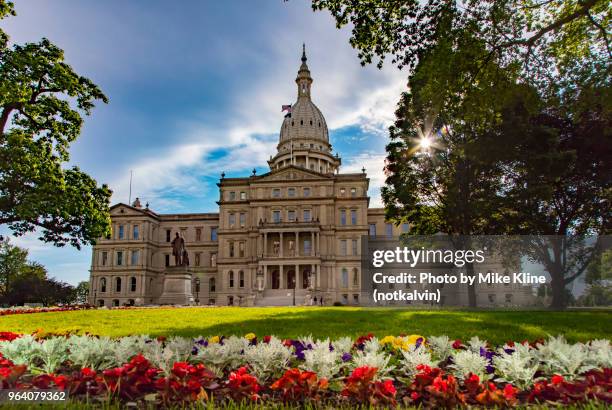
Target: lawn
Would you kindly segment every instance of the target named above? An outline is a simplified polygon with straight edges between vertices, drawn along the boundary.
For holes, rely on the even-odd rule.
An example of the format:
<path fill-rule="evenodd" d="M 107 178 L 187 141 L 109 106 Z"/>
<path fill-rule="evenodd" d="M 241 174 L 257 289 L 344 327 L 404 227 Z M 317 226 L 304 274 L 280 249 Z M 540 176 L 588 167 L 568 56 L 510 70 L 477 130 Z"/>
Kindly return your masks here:
<path fill-rule="evenodd" d="M 310 334 L 318 338 L 348 336 L 352 337 L 370 332 L 378 336 L 406 334 L 437 335 L 447 334 L 452 338 L 468 339 L 476 335 L 495 343 L 502 343 L 508 340 L 534 339 L 562 333 L 571 342 L 600 338 L 610 338 L 612 326 L 612 311 L 573 311 L 561 312 L 539 311 L 423 310 L 396 308 L 320 307 L 240 308 L 223 307 L 211 308 L 194 308 L 173 308 L 110 310 L 93 310 L 13 315 L 0 317 L 0 331 L 30 333 L 40 329 L 52 333 L 88 333 L 97 335 L 120 336 L 134 334 L 194 336 L 229 335 L 243 335 L 251 331 L 260 336 L 274 334 L 280 337 L 293 337 Z"/>

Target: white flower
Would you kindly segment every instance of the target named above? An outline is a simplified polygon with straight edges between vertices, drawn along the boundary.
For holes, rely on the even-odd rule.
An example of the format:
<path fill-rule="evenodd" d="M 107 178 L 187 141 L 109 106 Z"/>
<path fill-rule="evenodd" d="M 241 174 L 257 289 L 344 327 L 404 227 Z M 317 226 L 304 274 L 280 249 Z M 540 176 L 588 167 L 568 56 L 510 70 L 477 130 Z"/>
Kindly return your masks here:
<path fill-rule="evenodd" d="M 421 346 L 410 346 L 408 350 L 402 350 L 403 359 L 401 361 L 402 365 L 402 369 L 407 375 L 412 376 L 417 373 L 417 366 L 422 364 L 431 367 L 436 367 L 437 363 L 432 359 L 432 355 L 425 347 Z"/>
<path fill-rule="evenodd" d="M 550 337 L 545 343 L 538 345 L 536 352 L 541 364 L 541 369 L 548 375 L 559 374 L 571 380 L 583 373 L 596 367 L 592 363 L 590 359 L 591 355 L 589 347 L 582 343 L 568 344 L 562 335 L 557 337 Z"/>
<path fill-rule="evenodd" d="M 438 361 L 438 362 L 446 360 L 450 357 L 454 350 L 452 347 L 453 343 L 448 336 L 444 335 L 445 336 L 433 336 L 428 339 L 429 345 L 432 349 L 433 355 Z"/>
<path fill-rule="evenodd" d="M 453 353 L 453 364 L 450 366 L 453 370 L 454 375 L 461 379 L 471 373 L 479 376 L 481 380 L 484 380 L 490 378 L 486 371 L 487 364 L 487 359 L 470 350 L 464 350 Z"/>
<path fill-rule="evenodd" d="M 280 340 L 272 337 L 269 343 L 260 343 L 256 345 L 247 347 L 244 353 L 245 359 L 252 369 L 252 372 L 259 380 L 264 381 L 271 376 L 280 374 L 286 367 L 292 354 L 290 350 L 282 344 Z"/>
<path fill-rule="evenodd" d="M 533 350 L 528 345 L 518 344 L 513 347 L 505 346 L 499 349 L 496 356 L 493 357 L 493 362 L 498 381 L 510 383 L 522 389 L 526 389 L 532 385 L 534 381 L 534 376 L 539 367 L 539 362 Z M 503 349 L 512 349 L 513 353 L 508 353 Z"/>
<path fill-rule="evenodd" d="M 115 343 L 107 337 L 102 337 L 78 336 L 74 335 L 68 338 L 69 360 L 76 366 L 83 368 L 88 367 L 97 370 L 112 368 L 116 363 L 115 348 Z"/>
<path fill-rule="evenodd" d="M 332 344 L 333 348 L 341 354 L 344 353 L 348 353 L 351 351 L 353 344 L 354 343 L 352 338 L 348 337 L 343 337 L 335 341 L 332 341 Z"/>
<path fill-rule="evenodd" d="M 304 363 L 300 366 L 302 369 L 315 372 L 321 378 L 325 378 L 330 379 L 336 375 L 340 370 L 342 366 L 341 358 L 342 352 L 336 349 L 330 352 L 329 345 L 329 340 L 325 340 L 325 341 L 315 344 L 311 350 L 304 350 Z"/>

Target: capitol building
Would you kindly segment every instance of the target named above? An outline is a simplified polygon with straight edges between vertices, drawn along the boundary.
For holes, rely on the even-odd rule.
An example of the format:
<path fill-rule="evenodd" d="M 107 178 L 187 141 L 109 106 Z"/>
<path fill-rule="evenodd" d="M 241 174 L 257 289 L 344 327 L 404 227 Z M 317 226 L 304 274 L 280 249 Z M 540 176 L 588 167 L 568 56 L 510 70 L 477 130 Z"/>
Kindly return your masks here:
<path fill-rule="evenodd" d="M 162 304 L 240 306 L 323 305 L 337 304 L 354 305 L 367 303 L 369 295 L 361 292 L 361 240 L 369 236 L 397 237 L 408 230 L 407 224 L 397 226 L 384 220 L 384 208 L 369 208 L 369 180 L 364 168 L 361 173 L 341 173 L 341 157 L 333 153 L 325 118 L 312 99 L 313 81 L 304 51 L 296 79 L 297 99 L 282 122 L 276 153 L 268 160 L 269 172 L 228 179 L 222 174 L 219 184 L 219 213 L 160 214 L 136 201 L 131 204 L 120 203 L 111 207 L 112 237 L 102 239 L 93 247 L 89 303 L 99 306 L 148 305 Z M 508 289 L 491 289 L 483 298 L 484 305 L 492 299 L 502 304 L 512 299 L 514 293 Z M 172 244 L 178 233 L 184 244 L 184 260 L 177 266 Z M 452 298 L 459 304 L 467 304 L 467 296 L 458 293 Z"/>

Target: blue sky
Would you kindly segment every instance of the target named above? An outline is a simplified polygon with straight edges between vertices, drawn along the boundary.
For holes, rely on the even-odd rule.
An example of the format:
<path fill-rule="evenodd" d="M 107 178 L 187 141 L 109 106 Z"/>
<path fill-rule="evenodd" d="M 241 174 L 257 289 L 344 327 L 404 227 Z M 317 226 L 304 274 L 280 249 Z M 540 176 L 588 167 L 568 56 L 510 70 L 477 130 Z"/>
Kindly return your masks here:
<path fill-rule="evenodd" d="M 260 173 L 266 170 L 266 160 L 274 153 L 282 120 L 281 105 L 294 102 L 296 97 L 295 77 L 300 63 L 302 41 L 306 43 L 308 62 L 313 78 L 313 100 L 322 111 L 329 125 L 331 143 L 343 160 L 342 172 L 356 171 L 365 166 L 370 177 L 372 205 L 380 205 L 379 189 L 383 181 L 382 171 L 387 133 L 401 91 L 405 88 L 406 74 L 389 65 L 379 71 L 375 66 L 361 67 L 356 52 L 348 45 L 349 31 L 336 29 L 333 18 L 326 12 L 312 12 L 308 0 L 183 1 L 176 3 L 164 1 L 16 0 L 17 16 L 2 21 L 2 27 L 16 43 L 36 41 L 45 36 L 65 51 L 66 59 L 77 72 L 90 78 L 100 86 L 111 101 L 108 105 L 100 104 L 86 120 L 81 137 L 71 146 L 71 162 L 78 165 L 101 183 L 108 183 L 114 192 L 112 202 L 127 202 L 130 170 L 134 172 L 133 197 L 138 196 L 156 212 L 216 212 L 217 188 L 215 184 L 223 170 L 229 176 L 248 175 L 255 166 Z M 35 234 L 12 241 L 29 249 L 31 259 L 46 265 L 51 275 L 72 284 L 87 279 L 92 249 L 57 248 L 38 241 Z"/>

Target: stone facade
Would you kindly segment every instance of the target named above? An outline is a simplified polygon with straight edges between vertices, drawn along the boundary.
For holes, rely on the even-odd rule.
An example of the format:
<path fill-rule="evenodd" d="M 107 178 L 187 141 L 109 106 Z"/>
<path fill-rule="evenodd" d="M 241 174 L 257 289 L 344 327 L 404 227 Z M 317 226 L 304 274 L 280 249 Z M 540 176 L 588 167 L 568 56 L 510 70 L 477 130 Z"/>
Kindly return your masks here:
<path fill-rule="evenodd" d="M 93 250 L 90 290 L 90 303 L 101 306 L 168 304 L 254 305 L 361 304 L 368 298 L 360 292 L 361 268 L 360 257 L 362 237 L 369 235 L 399 236 L 408 229 L 407 225 L 395 226 L 385 221 L 383 209 L 369 208 L 369 180 L 364 169 L 361 173 L 340 173 L 341 158 L 333 154 L 324 117 L 311 99 L 312 79 L 304 52 L 297 77 L 298 99 L 282 123 L 276 154 L 268 161 L 270 169 L 268 173 L 240 178 L 221 178 L 219 182 L 219 213 L 187 214 L 158 214 L 147 207 L 143 208 L 137 200 L 133 205 L 118 204 L 111 207 L 112 237 L 100 240 Z M 170 243 L 177 232 L 184 238 L 190 262 L 188 267 L 175 267 Z"/>

